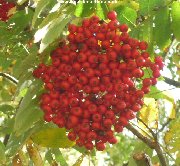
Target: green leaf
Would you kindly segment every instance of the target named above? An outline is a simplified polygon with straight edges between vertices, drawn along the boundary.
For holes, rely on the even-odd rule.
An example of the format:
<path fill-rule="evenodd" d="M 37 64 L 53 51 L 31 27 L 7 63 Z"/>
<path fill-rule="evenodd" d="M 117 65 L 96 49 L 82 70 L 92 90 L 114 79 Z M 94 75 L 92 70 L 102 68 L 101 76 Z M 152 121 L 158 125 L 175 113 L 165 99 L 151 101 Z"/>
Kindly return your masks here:
<path fill-rule="evenodd" d="M 175 36 L 177 39 L 178 40 L 180 40 L 180 27 L 179 29 L 180 25 L 180 11 L 179 13 L 180 6 L 180 2 L 176 1 L 174 1 L 172 5 L 172 26 L 171 27 Z"/>
<path fill-rule="evenodd" d="M 150 54 L 152 59 L 152 57 L 154 40 L 153 39 L 153 22 L 152 18 L 147 19 L 140 27 L 139 26 L 140 30 L 139 39 L 142 40 L 146 41 L 148 44 L 148 51 Z"/>
<path fill-rule="evenodd" d="M 43 147 L 47 147 L 58 148 L 56 147 L 62 148 L 66 148 L 71 147 L 76 143 L 71 141 L 67 138 L 66 134 L 66 130 L 63 128 L 47 128 L 45 129 L 44 129 L 38 132 L 33 134 L 32 136 L 32 140 L 37 144 L 38 144 Z"/>
<path fill-rule="evenodd" d="M 51 152 L 55 155 L 55 159 L 59 164 L 60 162 L 60 165 L 64 166 L 68 166 L 68 165 L 64 157 L 63 156 L 63 155 L 60 150 L 61 149 L 55 148 L 51 150 L 53 151 Z"/>
<path fill-rule="evenodd" d="M 5 148 L 4 144 L 0 141 L 0 164 L 4 165 L 6 160 L 5 152 Z"/>
<path fill-rule="evenodd" d="M 52 163 L 53 159 L 51 152 L 51 150 L 48 150 L 45 155 L 45 158 L 48 162 L 50 165 Z"/>
<path fill-rule="evenodd" d="M 140 14 L 145 15 L 150 15 L 153 10 L 160 6 L 163 6 L 165 4 L 165 0 L 139 0 L 140 8 Z"/>
<path fill-rule="evenodd" d="M 32 19 L 33 15 L 34 12 L 30 9 L 29 8 L 26 10 L 21 10 L 15 13 L 8 21 L 8 26 L 11 26 L 15 28 L 11 29 L 17 33 L 24 30 L 24 28 L 26 28 L 29 24 Z"/>
<path fill-rule="evenodd" d="M 39 92 L 39 90 L 42 84 L 39 80 L 35 80 L 29 88 L 25 96 L 21 102 L 21 103 L 17 112 L 15 119 L 14 131 L 16 132 L 16 135 L 19 135 L 25 131 L 32 127 L 32 125 L 40 119 L 43 115 L 42 111 L 37 107 L 37 103 L 36 99 Z"/>
<path fill-rule="evenodd" d="M 90 1 L 87 0 L 83 1 L 82 0 L 79 2 L 78 3 L 76 7 L 75 14 L 74 12 L 75 16 L 80 17 L 87 17 L 93 14 L 94 11 L 95 13 L 95 5 L 97 5 L 93 2 L 94 3 L 87 3 Z M 89 1 L 87 2 L 85 1 Z"/>
<path fill-rule="evenodd" d="M 67 24 L 71 19 L 71 17 L 67 15 L 62 15 L 61 17 L 54 20 L 53 21 L 51 25 L 49 27 L 47 32 L 43 38 L 41 42 L 40 48 L 39 52 L 41 53 L 44 49 L 56 39 L 58 38 Z"/>
<path fill-rule="evenodd" d="M 11 105 L 3 104 L 1 105 L 0 106 L 0 112 L 9 113 L 7 112 L 12 112 L 14 109 Z"/>
<path fill-rule="evenodd" d="M 168 7 L 164 7 L 166 8 L 163 8 L 156 12 L 155 19 L 154 24 L 155 22 L 154 33 L 154 39 L 161 50 L 162 49 L 163 49 L 169 45 L 171 41 L 170 38 L 171 37 L 170 22 L 169 11 Z"/>
<path fill-rule="evenodd" d="M 102 19 L 106 19 L 108 11 L 109 11 L 108 7 L 106 3 L 97 3 L 96 9 L 97 8 L 96 12 L 97 16 L 98 16 Z"/>
<path fill-rule="evenodd" d="M 44 9 L 48 6 L 51 1 L 47 0 L 39 0 L 37 6 L 36 6 L 34 15 L 32 21 L 32 27 L 34 28 L 36 21 L 38 18 L 38 17 Z"/>
<path fill-rule="evenodd" d="M 131 27 L 133 27 L 135 25 L 137 17 L 137 12 L 133 9 L 128 7 L 124 7 L 120 6 L 121 7 L 115 8 L 115 12 L 116 11 L 118 15 L 118 20 L 121 22 L 119 23 L 124 23 Z"/>
<path fill-rule="evenodd" d="M 43 114 L 43 113 L 40 109 L 36 107 L 32 104 L 32 105 L 28 107 L 19 113 L 19 111 L 17 114 L 15 118 L 14 131 L 17 134 L 15 135 L 19 135 L 23 133 L 33 126 L 33 124 L 42 118 Z"/>
<path fill-rule="evenodd" d="M 33 133 L 41 130 L 48 127 L 46 126 L 48 125 L 43 124 L 45 123 L 41 121 L 39 122 L 37 122 L 32 129 L 30 129 L 27 131 L 18 136 L 14 133 L 11 133 L 10 137 L 6 146 L 6 148 L 7 156 L 10 157 L 14 156 L 21 147 L 22 149 L 22 147 L 26 141 Z"/>

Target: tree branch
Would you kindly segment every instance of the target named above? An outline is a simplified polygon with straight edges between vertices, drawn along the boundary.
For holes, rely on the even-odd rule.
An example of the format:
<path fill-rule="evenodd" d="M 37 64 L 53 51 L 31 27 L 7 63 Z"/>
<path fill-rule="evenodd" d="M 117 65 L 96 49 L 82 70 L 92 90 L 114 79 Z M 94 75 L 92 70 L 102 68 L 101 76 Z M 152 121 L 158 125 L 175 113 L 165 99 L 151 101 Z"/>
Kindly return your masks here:
<path fill-rule="evenodd" d="M 162 166 L 167 166 L 167 165 L 164 155 L 160 146 L 158 142 L 151 141 L 151 140 L 143 135 L 131 125 L 129 124 L 125 127 L 129 130 L 135 135 L 142 141 L 150 147 L 150 148 L 155 150 L 157 154 L 159 159 Z"/>
<path fill-rule="evenodd" d="M 12 76 L 6 73 L 4 73 L 0 72 L 0 76 L 1 76 L 9 80 L 15 84 L 18 84 L 18 80 Z"/>
<path fill-rule="evenodd" d="M 166 77 L 164 75 L 164 82 L 165 82 L 170 85 L 177 87 L 180 87 L 180 82 L 174 80 Z"/>

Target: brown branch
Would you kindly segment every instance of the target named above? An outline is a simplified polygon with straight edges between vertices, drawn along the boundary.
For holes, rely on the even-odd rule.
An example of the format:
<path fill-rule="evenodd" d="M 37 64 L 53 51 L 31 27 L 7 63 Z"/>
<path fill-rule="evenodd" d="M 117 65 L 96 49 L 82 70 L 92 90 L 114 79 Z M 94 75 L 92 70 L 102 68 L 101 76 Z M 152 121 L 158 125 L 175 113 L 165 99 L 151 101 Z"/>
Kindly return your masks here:
<path fill-rule="evenodd" d="M 141 165 L 146 166 L 152 166 L 152 163 L 150 158 L 147 154 L 143 153 L 137 153 L 133 155 L 133 159 L 134 159 L 137 165 L 137 166 Z"/>
<path fill-rule="evenodd" d="M 43 166 L 43 161 L 41 156 L 39 152 L 37 147 L 35 145 L 31 139 L 29 139 L 28 141 L 27 139 L 26 148 L 30 157 L 34 164 L 34 166 Z"/>
<path fill-rule="evenodd" d="M 170 120 L 167 120 L 167 122 L 165 122 L 159 130 L 158 133 L 163 131 L 166 126 L 172 121 L 172 119 L 168 119 Z"/>
<path fill-rule="evenodd" d="M 16 154 L 13 159 L 12 162 L 12 166 L 22 166 L 22 162 L 19 154 Z"/>
<path fill-rule="evenodd" d="M 162 150 L 158 142 L 151 141 L 151 140 L 143 135 L 131 125 L 129 124 L 125 127 L 129 130 L 135 135 L 142 141 L 150 147 L 150 148 L 155 150 L 157 154 L 159 159 L 162 166 L 167 166 L 167 164 Z"/>
<path fill-rule="evenodd" d="M 18 80 L 12 76 L 6 73 L 4 73 L 0 72 L 0 76 L 5 78 L 9 80 L 15 84 L 18 84 Z"/>
<path fill-rule="evenodd" d="M 175 87 L 180 88 L 180 82 L 174 80 L 166 77 L 164 75 L 164 82 L 165 82 L 170 85 L 175 86 Z"/>

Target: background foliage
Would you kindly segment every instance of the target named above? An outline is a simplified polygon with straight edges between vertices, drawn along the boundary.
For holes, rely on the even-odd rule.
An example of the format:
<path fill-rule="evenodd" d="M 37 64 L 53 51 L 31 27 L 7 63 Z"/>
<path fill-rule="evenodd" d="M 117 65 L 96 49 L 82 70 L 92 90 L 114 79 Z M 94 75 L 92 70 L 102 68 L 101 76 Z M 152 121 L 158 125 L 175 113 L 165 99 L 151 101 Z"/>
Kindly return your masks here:
<path fill-rule="evenodd" d="M 42 82 L 35 80 L 32 76 L 32 72 L 38 63 L 42 62 L 46 63 L 51 50 L 59 44 L 59 38 L 64 38 L 67 32 L 67 26 L 69 22 L 79 24 L 83 18 L 96 14 L 102 19 L 106 19 L 106 15 L 109 10 L 115 10 L 118 14 L 118 18 L 121 23 L 129 24 L 131 36 L 140 40 L 146 40 L 149 44 L 149 50 L 152 60 L 156 54 L 161 54 L 165 61 L 165 74 L 159 79 L 160 85 L 170 84 L 168 89 L 174 89 L 178 90 L 180 86 L 180 58 L 179 51 L 180 47 L 179 43 L 180 37 L 180 2 L 175 0 L 136 0 L 132 1 L 124 0 L 117 0 L 117 3 L 94 3 L 83 3 L 83 1 L 68 3 L 63 3 L 59 0 L 17 0 L 13 16 L 6 22 L 0 21 L 0 139 L 0 165 L 35 165 L 39 166 L 44 165 L 60 165 L 64 166 L 73 165 L 75 166 L 92 164 L 97 165 L 107 165 L 117 166 L 126 165 L 130 166 L 146 164 L 151 162 L 155 165 L 162 164 L 162 156 L 164 157 L 168 165 L 180 165 L 180 124 L 179 113 L 180 103 L 178 98 L 170 94 L 170 91 L 163 91 L 155 87 L 151 89 L 151 93 L 145 97 L 145 104 L 135 120 L 131 122 L 131 126 L 118 136 L 119 144 L 112 146 L 109 145 L 106 151 L 101 153 L 94 151 L 90 153 L 73 145 L 75 144 L 67 139 L 65 130 L 59 129 L 51 123 L 47 124 L 43 121 L 42 114 L 38 105 L 38 96 L 42 91 Z M 142 139 L 147 139 L 158 144 L 159 151 Z M 145 160 L 137 160 L 137 154 L 145 155 Z M 165 77 L 167 72 L 169 78 Z"/>

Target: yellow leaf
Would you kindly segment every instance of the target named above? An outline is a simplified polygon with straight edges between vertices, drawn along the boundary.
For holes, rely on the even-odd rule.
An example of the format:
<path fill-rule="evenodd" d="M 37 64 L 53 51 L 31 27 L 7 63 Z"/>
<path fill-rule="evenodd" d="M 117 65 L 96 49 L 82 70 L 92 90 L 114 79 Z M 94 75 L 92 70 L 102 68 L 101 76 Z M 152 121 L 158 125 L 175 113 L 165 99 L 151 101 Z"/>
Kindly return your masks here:
<path fill-rule="evenodd" d="M 12 7 L 14 8 L 11 8 L 8 12 L 7 16 L 9 16 L 13 15 L 16 11 L 16 7 Z"/>
<path fill-rule="evenodd" d="M 32 137 L 31 137 L 33 141 L 37 144 L 38 144 L 43 147 L 51 147 L 55 148 L 56 147 L 63 148 L 67 148 L 71 147 L 75 145 L 75 142 L 70 141 L 67 137 L 66 134 L 66 130 L 63 128 L 46 128 L 48 129 L 44 129 L 32 135 Z"/>
<path fill-rule="evenodd" d="M 84 154 L 82 154 L 73 165 L 74 166 L 81 166 L 82 163 L 84 158 Z"/>
<path fill-rule="evenodd" d="M 179 119 L 173 120 L 170 125 L 169 128 L 169 130 L 165 133 L 164 140 L 167 146 L 167 147 L 171 153 L 173 153 L 177 151 L 179 151 L 180 147 L 180 117 Z"/>
<path fill-rule="evenodd" d="M 153 128 L 157 128 L 158 114 L 157 104 L 154 98 L 149 98 L 145 97 L 144 100 L 144 105 L 140 111 L 139 116 L 139 117 L 148 127 Z M 145 127 L 143 123 L 139 122 L 139 126 L 143 129 L 147 131 L 148 131 L 146 127 Z"/>
<path fill-rule="evenodd" d="M 174 99 L 174 98 L 170 93 L 166 92 L 164 92 L 164 98 L 166 101 L 166 107 L 168 114 L 168 115 L 170 119 L 174 119 L 176 116 L 176 105 Z"/>

